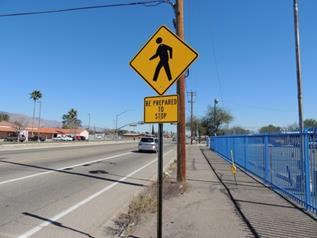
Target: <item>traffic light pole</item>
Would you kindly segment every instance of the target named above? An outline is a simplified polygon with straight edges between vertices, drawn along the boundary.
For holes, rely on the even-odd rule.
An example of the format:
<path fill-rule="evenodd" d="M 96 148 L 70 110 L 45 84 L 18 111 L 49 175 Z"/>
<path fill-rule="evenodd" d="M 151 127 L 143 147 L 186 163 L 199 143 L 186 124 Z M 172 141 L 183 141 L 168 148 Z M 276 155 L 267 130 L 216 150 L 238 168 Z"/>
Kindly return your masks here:
<path fill-rule="evenodd" d="M 182 75 L 177 82 L 177 93 L 179 96 L 179 122 L 177 126 L 177 137 L 178 141 L 177 146 L 177 181 L 181 183 L 186 183 L 186 149 L 185 118 L 185 75 Z M 175 8 L 176 16 L 176 32 L 180 39 L 184 40 L 184 7 L 183 0 L 177 0 Z"/>

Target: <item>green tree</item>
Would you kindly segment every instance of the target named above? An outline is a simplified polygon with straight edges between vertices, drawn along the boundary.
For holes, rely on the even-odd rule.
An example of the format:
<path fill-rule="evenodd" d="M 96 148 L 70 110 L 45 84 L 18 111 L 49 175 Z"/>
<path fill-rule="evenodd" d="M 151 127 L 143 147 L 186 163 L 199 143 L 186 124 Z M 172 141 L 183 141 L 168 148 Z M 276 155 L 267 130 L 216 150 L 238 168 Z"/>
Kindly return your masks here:
<path fill-rule="evenodd" d="M 272 124 L 267 125 L 269 126 L 264 126 L 259 129 L 259 132 L 262 133 L 275 133 L 280 132 L 281 128 L 282 127 L 272 125 Z"/>
<path fill-rule="evenodd" d="M 34 102 L 33 110 L 32 125 L 32 137 L 33 135 L 34 121 L 35 117 L 36 103 L 36 101 L 42 98 L 42 93 L 38 90 L 34 90 L 30 93 L 30 97 Z"/>
<path fill-rule="evenodd" d="M 10 117 L 8 114 L 4 113 L 0 113 L 0 122 L 3 121 L 9 121 Z"/>
<path fill-rule="evenodd" d="M 310 118 L 309 119 L 305 119 L 304 122 L 304 128 L 317 128 L 317 120 Z"/>
<path fill-rule="evenodd" d="M 299 127 L 297 123 L 293 123 L 293 124 L 288 125 L 286 129 L 291 132 L 294 131 L 298 131 L 299 129 Z"/>
<path fill-rule="evenodd" d="M 217 135 L 224 134 L 223 125 L 230 123 L 233 119 L 233 117 L 230 112 L 225 110 L 224 108 L 218 107 L 209 107 L 206 116 L 204 116 L 201 120 L 201 130 L 206 132 L 206 134 L 211 135 Z"/>
<path fill-rule="evenodd" d="M 224 129 L 224 134 L 230 135 L 234 134 L 232 135 L 241 135 L 250 134 L 251 132 L 250 130 L 243 128 L 239 126 L 236 126 L 228 129 Z"/>
<path fill-rule="evenodd" d="M 78 116 L 77 110 L 76 110 L 72 108 L 72 109 L 69 110 L 68 113 L 63 115 L 62 120 L 63 118 L 62 124 L 64 129 L 76 129 L 80 127 L 81 127 L 81 120 L 80 120 L 77 118 Z"/>

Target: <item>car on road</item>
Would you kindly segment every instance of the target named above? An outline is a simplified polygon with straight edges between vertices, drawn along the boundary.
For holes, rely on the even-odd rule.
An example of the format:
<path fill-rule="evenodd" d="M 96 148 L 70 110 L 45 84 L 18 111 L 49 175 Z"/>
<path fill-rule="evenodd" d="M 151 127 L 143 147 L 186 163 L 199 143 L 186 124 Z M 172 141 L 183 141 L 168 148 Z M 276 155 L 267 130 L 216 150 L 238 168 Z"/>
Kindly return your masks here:
<path fill-rule="evenodd" d="M 138 145 L 138 151 L 141 152 L 143 151 L 156 152 L 158 151 L 158 139 L 153 137 L 142 137 Z"/>
<path fill-rule="evenodd" d="M 12 133 L 8 134 L 8 136 L 4 138 L 4 141 L 13 142 L 23 142 L 27 139 L 26 138 L 24 135 L 20 135 L 17 133 Z"/>
<path fill-rule="evenodd" d="M 38 135 L 30 137 L 27 139 L 30 141 L 41 141 L 43 142 L 47 139 L 41 136 L 36 136 Z"/>

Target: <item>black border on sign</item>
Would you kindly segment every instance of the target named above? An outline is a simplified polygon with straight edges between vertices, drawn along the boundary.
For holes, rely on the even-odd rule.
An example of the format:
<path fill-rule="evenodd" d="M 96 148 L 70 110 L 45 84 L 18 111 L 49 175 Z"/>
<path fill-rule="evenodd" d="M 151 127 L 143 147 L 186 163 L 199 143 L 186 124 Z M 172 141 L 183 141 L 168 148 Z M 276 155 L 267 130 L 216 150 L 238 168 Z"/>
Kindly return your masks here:
<path fill-rule="evenodd" d="M 143 120 L 145 124 L 148 123 L 175 123 L 179 121 L 179 96 L 178 94 L 174 94 L 172 95 L 157 96 L 153 96 L 145 97 L 144 100 L 144 115 Z M 177 121 L 171 121 L 157 122 L 159 121 L 146 122 L 145 117 L 146 113 L 145 112 L 145 103 L 146 99 L 151 98 L 156 98 L 169 97 L 173 97 L 171 96 L 176 96 L 177 100 Z"/>
<path fill-rule="evenodd" d="M 164 95 L 165 92 L 175 83 L 193 62 L 194 61 L 197 59 L 198 55 L 198 53 L 180 38 L 174 33 L 165 26 L 163 24 L 151 37 L 141 49 L 133 58 L 129 63 L 130 67 L 134 69 L 154 91 L 159 95 Z M 160 93 L 149 83 L 135 67 L 133 67 L 132 62 L 143 50 L 154 37 L 160 30 L 162 28 L 164 28 L 175 37 L 189 49 L 193 52 L 194 52 L 196 56 L 193 59 L 193 60 L 188 63 L 188 64 L 181 73 L 177 76 L 175 80 L 164 92 Z"/>

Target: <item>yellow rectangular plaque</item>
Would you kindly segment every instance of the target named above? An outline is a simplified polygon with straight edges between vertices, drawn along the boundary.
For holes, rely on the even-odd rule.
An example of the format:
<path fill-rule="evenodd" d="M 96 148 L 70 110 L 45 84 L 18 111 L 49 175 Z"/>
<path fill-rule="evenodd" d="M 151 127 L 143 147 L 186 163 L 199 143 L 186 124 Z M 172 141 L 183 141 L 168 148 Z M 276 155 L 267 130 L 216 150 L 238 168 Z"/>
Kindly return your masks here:
<path fill-rule="evenodd" d="M 167 96 L 145 97 L 144 100 L 144 123 L 171 123 L 178 122 L 178 95 L 165 95 Z"/>

